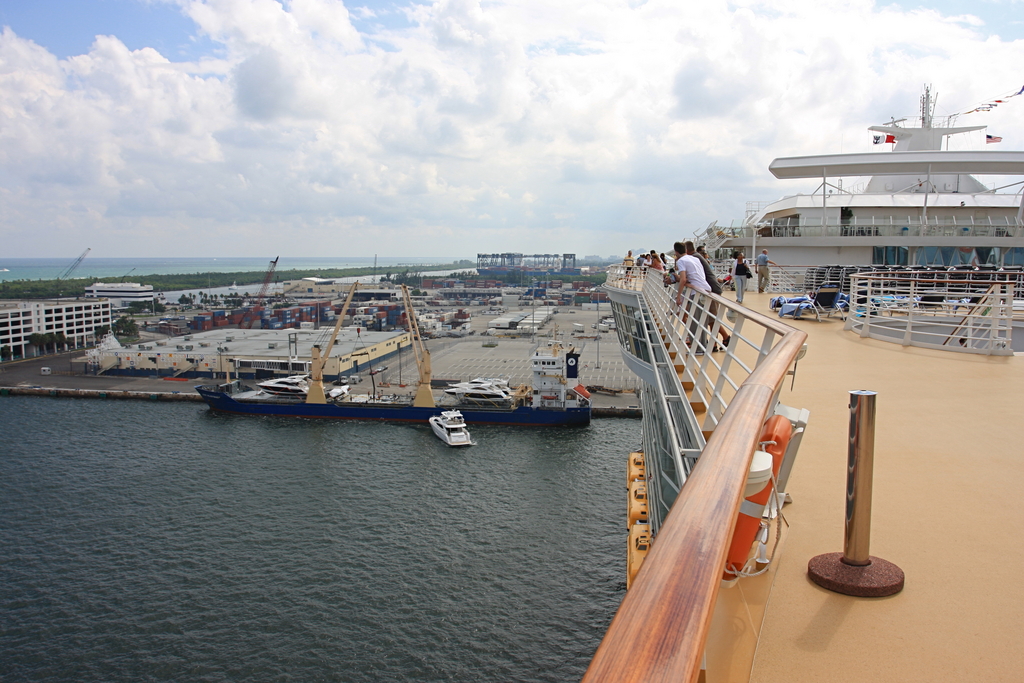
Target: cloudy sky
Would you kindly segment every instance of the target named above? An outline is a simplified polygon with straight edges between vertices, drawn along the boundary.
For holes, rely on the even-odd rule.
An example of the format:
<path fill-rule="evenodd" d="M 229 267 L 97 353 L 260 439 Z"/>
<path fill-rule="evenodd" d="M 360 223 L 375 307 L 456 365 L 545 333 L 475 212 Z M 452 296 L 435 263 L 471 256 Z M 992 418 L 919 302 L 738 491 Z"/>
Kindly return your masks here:
<path fill-rule="evenodd" d="M 524 0 L 415 2 L 375 0 L 0 0 L 0 254 L 10 257 L 75 256 L 90 246 L 95 256 L 472 256 L 479 252 L 615 254 L 630 248 L 664 248 L 713 221 L 741 220 L 747 202 L 813 189 L 813 183 L 774 180 L 766 168 L 775 156 L 883 150 L 872 146 L 867 126 L 916 113 L 923 83 L 938 93 L 937 114 L 954 114 L 1024 87 L 1024 2 L 1012 0 L 884 4 L 861 0 L 784 0 L 775 2 L 703 0 Z M 1024 95 L 989 112 L 961 116 L 960 125 L 987 125 L 1005 149 L 1024 149 Z M 983 132 L 955 139 L 952 148 L 984 148 Z"/>

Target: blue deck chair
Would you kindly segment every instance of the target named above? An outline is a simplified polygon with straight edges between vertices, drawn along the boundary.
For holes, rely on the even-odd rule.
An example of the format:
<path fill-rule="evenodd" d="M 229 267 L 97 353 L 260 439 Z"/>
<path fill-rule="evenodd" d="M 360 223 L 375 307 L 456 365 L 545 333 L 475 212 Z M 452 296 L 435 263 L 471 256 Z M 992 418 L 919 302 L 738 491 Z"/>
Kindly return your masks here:
<path fill-rule="evenodd" d="M 844 297 L 837 283 L 825 283 L 811 296 L 811 303 L 817 319 L 819 321 L 822 314 L 826 314 L 829 318 L 835 312 L 839 313 L 842 319 L 845 320 L 845 316 L 843 308 L 844 302 Z"/>

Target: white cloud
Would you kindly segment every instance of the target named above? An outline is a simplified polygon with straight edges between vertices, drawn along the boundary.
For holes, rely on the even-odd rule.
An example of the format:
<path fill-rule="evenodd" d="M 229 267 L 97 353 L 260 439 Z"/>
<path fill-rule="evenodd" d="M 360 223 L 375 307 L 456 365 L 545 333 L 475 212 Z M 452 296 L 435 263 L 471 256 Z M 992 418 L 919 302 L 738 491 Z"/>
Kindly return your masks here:
<path fill-rule="evenodd" d="M 29 257 L 76 251 L 84 243 L 109 256 L 211 254 L 366 254 L 388 247 L 397 255 L 447 255 L 508 250 L 611 253 L 640 245 L 669 244 L 711 221 L 741 218 L 746 200 L 773 198 L 798 187 L 772 180 L 765 167 L 776 156 L 871 149 L 866 126 L 915 112 L 922 82 L 931 82 L 940 95 L 939 112 L 951 113 L 1020 86 L 1007 71 L 980 65 L 1024 63 L 1024 41 L 1008 42 L 978 34 L 978 17 L 876 6 L 871 1 L 705 2 L 481 2 L 452 0 L 408 7 L 409 27 L 376 26 L 372 37 L 359 33 L 351 22 L 374 14 L 333 0 L 180 0 L 182 9 L 217 49 L 206 60 L 174 64 L 152 49 L 129 51 L 116 36 L 99 36 L 88 53 L 62 61 L 7 29 L 0 37 L 0 185 L 6 253 Z M 968 121 L 989 123 L 1008 149 L 1024 144 L 1023 98 Z"/>

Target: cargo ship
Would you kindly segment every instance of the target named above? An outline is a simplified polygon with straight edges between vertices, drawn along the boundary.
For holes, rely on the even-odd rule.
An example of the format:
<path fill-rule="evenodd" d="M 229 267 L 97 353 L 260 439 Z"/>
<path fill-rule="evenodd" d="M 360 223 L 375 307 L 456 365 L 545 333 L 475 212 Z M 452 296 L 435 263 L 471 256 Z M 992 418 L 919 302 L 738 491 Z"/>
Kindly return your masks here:
<path fill-rule="evenodd" d="M 532 386 L 519 387 L 511 393 L 511 400 L 437 403 L 432 392 L 430 356 L 421 337 L 407 288 L 403 286 L 402 291 L 420 381 L 415 396 L 384 396 L 355 394 L 324 390 L 323 369 L 344 321 L 340 315 L 330 339 L 322 353 L 319 346 L 313 346 L 309 377 L 304 382 L 304 394 L 295 396 L 249 387 L 237 379 L 218 384 L 196 386 L 196 390 L 214 411 L 238 414 L 327 419 L 352 419 L 426 423 L 443 410 L 460 410 L 467 424 L 494 424 L 518 426 L 587 425 L 591 417 L 591 396 L 578 379 L 579 356 L 573 348 L 564 349 L 558 344 L 535 349 L 531 358 Z M 353 284 L 343 310 L 347 310 L 358 284 Z"/>

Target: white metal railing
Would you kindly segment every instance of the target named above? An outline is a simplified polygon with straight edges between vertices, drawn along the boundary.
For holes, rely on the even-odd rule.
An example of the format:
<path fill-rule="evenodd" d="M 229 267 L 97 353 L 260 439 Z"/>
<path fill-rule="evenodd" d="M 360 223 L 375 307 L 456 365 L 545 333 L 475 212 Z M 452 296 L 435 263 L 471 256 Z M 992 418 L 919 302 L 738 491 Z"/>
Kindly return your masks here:
<path fill-rule="evenodd" d="M 696 410 L 702 433 L 705 437 L 715 430 L 740 385 L 768 355 L 781 338 L 794 330 L 780 321 L 754 312 L 737 303 L 712 294 L 703 294 L 686 287 L 684 301 L 681 307 L 676 302 L 676 285 L 665 287 L 661 273 L 640 268 L 617 265 L 609 268 L 606 286 L 641 293 L 643 301 L 674 367 L 674 375 L 689 394 L 689 407 Z M 624 352 L 630 353 L 631 341 L 625 338 L 629 333 L 627 326 L 620 323 L 618 331 Z M 723 334 L 729 338 L 728 346 L 724 343 Z"/>
<path fill-rule="evenodd" d="M 875 272 L 851 274 L 851 293 L 850 310 L 845 329 L 866 337 L 899 344 L 967 353 L 991 355 L 1012 355 L 1011 340 L 1012 330 L 1014 281 L 970 280 L 956 277 L 956 272 L 947 276 L 906 272 Z"/>
<path fill-rule="evenodd" d="M 729 226 L 715 226 L 715 235 L 724 235 L 726 239 L 751 238 L 755 230 L 759 237 L 980 237 L 1012 238 L 1024 235 L 1024 226 L 1014 217 L 1007 216 L 996 218 L 976 219 L 972 217 L 946 216 L 930 216 L 923 223 L 920 216 L 907 216 L 904 220 L 893 217 L 855 217 L 851 218 L 829 217 L 823 226 L 820 217 L 784 218 L 752 225 L 742 223 Z"/>
<path fill-rule="evenodd" d="M 779 398 L 783 383 L 801 354 L 805 333 L 719 297 L 688 290 L 682 306 L 676 305 L 676 287 L 665 288 L 659 273 L 639 273 L 621 266 L 613 266 L 606 281 L 625 359 L 650 388 L 643 393 L 656 395 L 644 403 L 644 445 L 649 516 L 653 532 L 659 502 L 655 485 L 664 475 L 647 439 L 674 421 L 670 411 L 677 406 L 704 423 L 697 434 L 708 438 L 693 469 L 680 468 L 679 493 L 656 533 L 653 545 L 617 612 L 583 679 L 587 683 L 602 681 L 697 680 L 706 658 L 709 629 L 754 450 L 758 448 L 764 422 L 772 414 L 783 414 L 796 427 L 783 460 L 776 493 L 784 491 L 787 467 L 796 453 L 808 413 L 780 405 Z M 734 662 L 744 645 L 739 637 L 720 645 Z M 724 329 L 731 336 L 725 349 L 716 352 L 714 341 Z M 752 601 L 741 597 L 749 610 Z"/>

